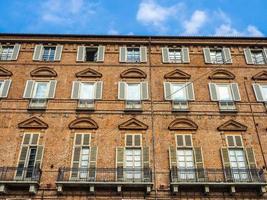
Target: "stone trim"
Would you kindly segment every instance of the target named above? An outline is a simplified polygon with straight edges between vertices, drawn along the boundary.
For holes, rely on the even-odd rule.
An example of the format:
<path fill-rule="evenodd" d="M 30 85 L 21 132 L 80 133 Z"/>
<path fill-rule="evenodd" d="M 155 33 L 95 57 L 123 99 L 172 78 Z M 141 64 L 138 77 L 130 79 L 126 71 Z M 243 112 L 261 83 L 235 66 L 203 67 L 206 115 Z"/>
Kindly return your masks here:
<path fill-rule="evenodd" d="M 164 78 L 167 79 L 190 79 L 191 77 L 191 75 L 186 73 L 187 72 L 184 72 L 178 69 L 176 69 L 164 75 Z"/>
<path fill-rule="evenodd" d="M 91 78 L 101 78 L 102 76 L 102 74 L 98 72 L 97 71 L 90 68 L 88 68 L 86 69 L 81 71 L 76 73 L 77 74 L 75 74 L 78 79 L 78 77 Z"/>
<path fill-rule="evenodd" d="M 217 128 L 220 131 L 245 131 L 247 130 L 247 126 L 244 125 L 238 122 L 233 120 L 230 120 L 226 122 L 221 125 Z"/>
<path fill-rule="evenodd" d="M 182 118 L 180 119 L 176 119 L 169 124 L 168 129 L 171 130 L 197 130 L 198 128 L 197 124 L 191 120 L 190 119 Z"/>
<path fill-rule="evenodd" d="M 72 121 L 69 125 L 69 129 L 98 129 L 98 125 L 94 120 L 89 118 L 84 117 L 82 118 L 78 118 Z"/>
<path fill-rule="evenodd" d="M 146 73 L 139 69 L 135 68 L 130 68 L 132 69 L 128 69 L 122 72 L 120 75 L 121 78 L 138 78 L 142 79 L 143 77 L 143 79 L 147 77 Z"/>
<path fill-rule="evenodd" d="M 262 71 L 258 73 L 251 78 L 254 80 L 267 80 L 267 71 Z"/>
<path fill-rule="evenodd" d="M 30 118 L 18 124 L 18 128 L 29 129 L 46 129 L 48 128 L 48 124 L 47 124 L 38 118 L 37 117 L 33 117 L 31 118 Z"/>
<path fill-rule="evenodd" d="M 1 78 L 3 75 L 3 77 L 8 76 L 12 76 L 13 75 L 12 72 L 11 72 L 8 70 L 2 67 L 0 67 L 0 74 Z"/>
<path fill-rule="evenodd" d="M 148 126 L 142 122 L 134 118 L 133 118 L 131 119 L 130 119 L 123 123 L 118 126 L 119 129 L 122 130 L 147 130 L 148 128 Z"/>
<path fill-rule="evenodd" d="M 30 75 L 33 77 L 57 77 L 57 73 L 54 69 L 47 67 L 40 67 L 36 69 L 34 69 L 34 70 L 30 72 Z"/>
<path fill-rule="evenodd" d="M 209 79 L 213 79 L 217 80 L 215 79 L 231 80 L 235 79 L 235 75 L 229 71 L 222 69 L 218 69 L 209 76 Z"/>

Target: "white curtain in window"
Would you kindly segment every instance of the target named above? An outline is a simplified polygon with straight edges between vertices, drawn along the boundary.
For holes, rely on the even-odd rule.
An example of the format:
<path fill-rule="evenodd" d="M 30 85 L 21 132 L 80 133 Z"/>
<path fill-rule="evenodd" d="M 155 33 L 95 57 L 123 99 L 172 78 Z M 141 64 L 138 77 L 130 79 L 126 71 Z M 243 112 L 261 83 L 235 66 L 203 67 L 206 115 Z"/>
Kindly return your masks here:
<path fill-rule="evenodd" d="M 36 89 L 35 93 L 34 98 L 47 98 L 48 92 L 48 83 L 37 83 L 36 85 Z"/>
<path fill-rule="evenodd" d="M 127 100 L 139 100 L 141 99 L 140 88 L 140 84 L 128 84 L 127 91 Z"/>
<path fill-rule="evenodd" d="M 94 99 L 94 84 L 92 83 L 81 83 L 80 90 L 80 99 Z"/>
<path fill-rule="evenodd" d="M 231 101 L 233 100 L 231 92 L 230 85 L 217 85 L 217 90 L 219 98 L 219 100 L 224 100 L 228 101 L 227 100 Z"/>

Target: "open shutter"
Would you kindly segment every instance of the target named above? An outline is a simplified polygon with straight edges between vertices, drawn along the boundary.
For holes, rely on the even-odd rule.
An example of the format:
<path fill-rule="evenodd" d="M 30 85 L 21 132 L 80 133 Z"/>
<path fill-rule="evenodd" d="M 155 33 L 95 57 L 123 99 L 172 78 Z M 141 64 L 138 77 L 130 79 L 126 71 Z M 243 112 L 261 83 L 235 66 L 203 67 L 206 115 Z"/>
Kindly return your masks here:
<path fill-rule="evenodd" d="M 41 167 L 41 163 L 43 155 L 43 151 L 44 147 L 40 145 L 37 147 L 36 161 L 35 165 L 35 169 L 36 171 L 34 172 L 39 172 L 39 170 Z M 36 175 L 38 175 L 37 173 Z"/>
<path fill-rule="evenodd" d="M 125 175 L 123 175 L 124 159 L 124 147 L 117 147 L 116 150 L 116 175 L 117 181 L 123 181 L 123 176 Z"/>
<path fill-rule="evenodd" d="M 97 81 L 95 84 L 95 99 L 102 99 L 102 91 L 103 81 Z"/>
<path fill-rule="evenodd" d="M 209 63 L 207 64 L 212 63 L 210 53 L 210 49 L 208 48 L 203 48 L 204 57 L 205 63 Z"/>
<path fill-rule="evenodd" d="M 267 48 L 264 48 L 263 50 L 263 54 L 265 59 L 265 63 L 267 63 Z"/>
<path fill-rule="evenodd" d="M 19 53 L 21 45 L 19 44 L 15 44 L 13 50 L 12 57 L 11 55 L 11 60 L 17 60 Z"/>
<path fill-rule="evenodd" d="M 63 47 L 63 45 L 57 45 L 56 48 L 54 57 L 54 61 L 60 61 L 61 59 Z"/>
<path fill-rule="evenodd" d="M 252 181 L 258 182 L 259 180 L 258 174 L 257 167 L 255 159 L 255 157 L 254 153 L 253 148 L 249 147 L 245 149 L 246 156 L 247 158 L 247 162 L 250 170 L 251 176 L 253 180 Z"/>
<path fill-rule="evenodd" d="M 78 81 L 73 81 L 72 87 L 71 98 L 72 99 L 79 99 L 79 94 L 80 82 Z"/>
<path fill-rule="evenodd" d="M 120 50 L 119 55 L 119 62 L 127 62 L 127 47 L 120 47 L 120 48 L 119 52 Z"/>
<path fill-rule="evenodd" d="M 149 151 L 149 147 L 146 147 L 146 146 L 142 148 L 142 152 L 143 164 L 143 177 L 145 182 L 147 182 L 151 181 L 151 180 L 152 176 L 151 178 L 150 168 L 150 164 L 149 159 L 150 161 Z"/>
<path fill-rule="evenodd" d="M 49 99 L 54 98 L 56 89 L 57 81 L 55 80 L 51 80 L 49 85 L 50 85 L 49 91 L 48 94 L 48 98 L 51 98 Z"/>
<path fill-rule="evenodd" d="M 125 100 L 126 98 L 126 83 L 124 82 L 118 82 L 118 99 L 121 100 Z"/>
<path fill-rule="evenodd" d="M 77 50 L 77 54 L 76 61 L 79 62 L 84 62 L 85 60 L 85 51 L 86 53 L 85 49 L 86 51 L 85 46 L 78 46 Z"/>
<path fill-rule="evenodd" d="M 195 147 L 194 149 L 195 163 L 197 174 L 197 176 L 198 180 L 203 181 L 205 180 L 205 174 L 204 165 L 202 152 L 202 148 L 200 147 Z"/>
<path fill-rule="evenodd" d="M 231 64 L 232 62 L 232 60 L 230 48 L 223 48 L 222 51 L 225 65 L 226 64 Z"/>
<path fill-rule="evenodd" d="M 33 60 L 36 61 L 42 60 L 41 59 L 43 51 L 43 45 L 35 45 L 34 53 L 33 56 Z"/>
<path fill-rule="evenodd" d="M 181 49 L 182 57 L 182 62 L 185 63 L 190 63 L 189 48 L 184 47 Z"/>
<path fill-rule="evenodd" d="M 244 53 L 247 65 L 248 64 L 254 64 L 252 57 L 252 56 L 250 48 L 246 48 L 245 50 L 244 48 Z"/>
<path fill-rule="evenodd" d="M 0 46 L 0 56 L 2 53 L 3 49 L 1 43 Z"/>
<path fill-rule="evenodd" d="M 171 89 L 171 83 L 169 82 L 164 82 L 164 96 L 165 100 L 172 100 Z"/>
<path fill-rule="evenodd" d="M 97 58 L 97 62 L 104 62 L 105 52 L 105 46 L 98 46 Z"/>
<path fill-rule="evenodd" d="M 190 101 L 194 101 L 195 100 L 194 89 L 193 82 L 189 82 L 187 83 L 186 84 L 186 90 L 187 100 Z"/>
<path fill-rule="evenodd" d="M 97 156 L 97 147 L 91 147 L 90 150 L 90 156 L 89 171 L 89 177 L 90 181 L 94 181 L 96 177 L 96 172 Z"/>
<path fill-rule="evenodd" d="M 23 146 L 22 145 L 20 154 L 19 159 L 18 166 L 16 174 L 15 179 L 19 179 L 23 178 L 23 174 L 25 170 L 24 167 L 25 167 L 25 163 L 28 152 L 29 147 L 27 146 Z"/>
<path fill-rule="evenodd" d="M 178 176 L 177 163 L 176 148 L 172 146 L 170 146 L 169 149 L 169 161 L 171 173 L 171 181 L 173 182 L 177 182 L 178 180 Z"/>
<path fill-rule="evenodd" d="M 141 46 L 140 49 L 140 62 L 147 62 L 147 47 Z"/>
<path fill-rule="evenodd" d="M 78 178 L 79 167 L 80 155 L 81 151 L 81 147 L 74 147 L 73 153 L 73 157 L 72 168 L 71 178 L 74 179 Z M 76 140 L 77 142 L 77 139 Z"/>
<path fill-rule="evenodd" d="M 168 47 L 164 47 L 163 49 L 162 47 L 162 62 L 165 63 L 169 63 L 169 57 L 168 53 L 169 53 Z"/>
<path fill-rule="evenodd" d="M 261 90 L 261 86 L 259 84 L 253 83 L 253 88 L 257 101 L 260 102 L 264 101 L 264 100 Z"/>
<path fill-rule="evenodd" d="M 232 180 L 231 172 L 230 163 L 229 157 L 228 148 L 223 147 L 222 149 L 221 147 L 221 155 L 224 168 L 225 181 L 227 181 L 227 182 Z"/>
<path fill-rule="evenodd" d="M 231 88 L 232 94 L 234 101 L 241 101 L 239 90 L 238 85 L 237 83 L 231 83 Z"/>
<path fill-rule="evenodd" d="M 139 83 L 141 84 L 141 99 L 143 100 L 147 100 L 149 98 L 148 89 L 148 82 L 143 82 Z"/>
<path fill-rule="evenodd" d="M 32 93 L 34 86 L 34 81 L 32 80 L 27 80 L 23 96 L 23 98 L 32 98 Z"/>
<path fill-rule="evenodd" d="M 8 96 L 8 92 L 11 84 L 11 80 L 5 80 L 3 84 L 2 94 L 1 92 L 0 97 L 5 98 Z"/>
<path fill-rule="evenodd" d="M 216 88 L 216 84 L 212 83 L 209 83 L 209 88 L 210 96 L 212 101 L 218 101 L 218 98 Z"/>

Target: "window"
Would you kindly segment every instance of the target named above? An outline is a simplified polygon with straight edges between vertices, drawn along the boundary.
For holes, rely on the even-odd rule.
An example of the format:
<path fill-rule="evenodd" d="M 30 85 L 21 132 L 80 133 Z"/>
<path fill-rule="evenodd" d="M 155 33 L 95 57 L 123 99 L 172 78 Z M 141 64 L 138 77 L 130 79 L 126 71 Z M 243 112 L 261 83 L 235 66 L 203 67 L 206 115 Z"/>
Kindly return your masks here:
<path fill-rule="evenodd" d="M 127 148 L 125 152 L 126 159 L 125 160 L 126 171 L 125 169 L 126 177 L 126 179 L 134 180 L 137 179 L 141 179 L 141 171 L 142 173 L 141 166 L 141 149 L 131 149 Z"/>
<path fill-rule="evenodd" d="M 189 48 L 185 47 L 179 48 L 173 48 L 163 47 L 162 50 L 162 62 L 165 63 L 190 63 Z"/>
<path fill-rule="evenodd" d="M 33 98 L 36 99 L 43 99 L 48 98 L 49 84 L 49 82 L 36 82 L 35 85 L 33 93 Z"/>
<path fill-rule="evenodd" d="M 223 62 L 223 55 L 222 50 L 211 50 L 210 53 L 211 62 L 215 64 L 223 64 L 224 60 Z"/>
<path fill-rule="evenodd" d="M 77 50 L 77 54 L 76 61 L 79 62 L 104 62 L 105 52 L 105 46 L 101 46 L 101 45 L 99 46 L 88 46 L 90 47 L 84 46 L 78 46 Z"/>
<path fill-rule="evenodd" d="M 254 64 L 266 64 L 266 61 L 265 60 L 263 51 L 259 50 L 260 51 L 254 50 L 251 51 L 252 60 Z"/>
<path fill-rule="evenodd" d="M 183 101 L 187 100 L 186 90 L 186 86 L 185 84 L 181 84 L 173 83 L 172 82 L 171 87 L 172 100 L 177 101 L 181 100 Z"/>
<path fill-rule="evenodd" d="M 239 101 L 241 100 L 239 91 L 238 84 L 236 83 L 209 83 L 209 87 L 211 99 L 213 101 L 230 102 Z"/>
<path fill-rule="evenodd" d="M 177 149 L 177 154 L 176 152 L 177 158 L 178 176 L 179 179 L 186 180 L 195 179 L 195 171 L 194 167 L 195 165 L 194 160 L 193 149 Z"/>
<path fill-rule="evenodd" d="M 43 50 L 42 60 L 45 61 L 54 61 L 55 53 L 56 48 L 54 47 L 44 47 Z"/>
<path fill-rule="evenodd" d="M 0 60 L 11 60 L 12 58 L 13 53 L 14 49 L 14 47 L 12 46 L 3 46 L 1 51 L 0 51 L 1 53 Z"/>
<path fill-rule="evenodd" d="M 181 63 L 182 61 L 182 54 L 180 49 L 169 49 L 169 61 L 173 63 Z"/>
<path fill-rule="evenodd" d="M 95 85 L 96 84 L 92 83 L 81 82 L 80 89 L 80 99 L 87 100 L 94 99 L 95 89 L 95 87 L 94 89 Z"/>
<path fill-rule="evenodd" d="M 253 86 L 254 91 L 256 98 L 258 102 L 265 102 L 266 104 L 267 100 L 267 84 L 262 84 L 254 83 Z"/>
<path fill-rule="evenodd" d="M 233 177 L 235 181 L 247 181 L 249 177 L 248 172 L 247 163 L 244 151 L 242 150 L 244 149 L 229 149 L 229 157 L 232 174 Z"/>
<path fill-rule="evenodd" d="M 49 62 L 60 61 L 61 59 L 63 47 L 63 45 L 48 46 L 40 45 L 35 45 L 34 53 L 33 56 L 33 60 L 36 61 L 47 61 Z"/>
<path fill-rule="evenodd" d="M 232 60 L 230 48 L 222 47 L 224 48 L 210 48 L 206 47 L 208 48 L 203 48 L 204 58 L 206 64 L 231 64 L 232 62 Z"/>
<path fill-rule="evenodd" d="M 261 86 L 263 97 L 264 100 L 267 101 L 267 85 L 263 85 Z"/>
<path fill-rule="evenodd" d="M 127 86 L 127 98 L 125 99 L 130 100 L 141 100 L 140 88 L 140 84 L 136 83 L 128 83 Z"/>
<path fill-rule="evenodd" d="M 217 89 L 218 97 L 219 101 L 233 101 L 233 99 L 230 86 L 229 84 L 217 84 Z"/>
<path fill-rule="evenodd" d="M 0 80 L 0 94 L 2 94 L 3 87 L 4 85 L 4 81 Z"/>
<path fill-rule="evenodd" d="M 140 48 L 127 48 L 127 62 L 140 62 Z"/>
<path fill-rule="evenodd" d="M 96 48 L 88 48 L 87 46 L 85 56 L 85 61 L 93 62 L 97 61 L 98 49 Z"/>

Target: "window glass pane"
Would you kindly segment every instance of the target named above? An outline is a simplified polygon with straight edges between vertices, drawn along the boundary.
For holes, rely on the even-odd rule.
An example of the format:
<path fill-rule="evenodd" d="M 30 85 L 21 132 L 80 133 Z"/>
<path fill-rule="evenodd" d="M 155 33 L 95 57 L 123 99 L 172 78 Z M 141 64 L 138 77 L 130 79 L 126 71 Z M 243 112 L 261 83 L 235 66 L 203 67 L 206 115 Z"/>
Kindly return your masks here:
<path fill-rule="evenodd" d="M 140 179 L 141 177 L 141 149 L 126 149 L 126 167 L 125 174 L 127 179 Z"/>
<path fill-rule="evenodd" d="M 186 95 L 185 84 L 171 84 L 172 89 L 171 87 L 172 93 L 171 93 L 172 95 L 172 99 L 175 100 L 186 100 Z"/>
<path fill-rule="evenodd" d="M 222 64 L 223 62 L 223 58 L 222 51 L 221 50 L 217 50 L 215 51 L 210 51 L 210 55 L 212 63 Z"/>
<path fill-rule="evenodd" d="M 195 177 L 195 171 L 194 167 L 195 165 L 193 155 L 193 150 L 191 149 L 178 149 L 177 152 L 177 157 L 178 175 L 179 179 L 184 179 L 188 180 L 196 178 Z"/>
<path fill-rule="evenodd" d="M 81 83 L 80 88 L 80 99 L 94 99 L 94 84 L 92 83 Z"/>
<path fill-rule="evenodd" d="M 227 100 L 231 101 L 232 99 L 231 91 L 230 89 L 230 85 L 217 85 L 219 95 L 219 99 L 222 100 Z"/>
<path fill-rule="evenodd" d="M 47 98 L 48 92 L 48 83 L 42 82 L 38 82 L 37 84 L 36 82 L 35 89 L 34 98 Z"/>
<path fill-rule="evenodd" d="M 139 48 L 127 48 L 127 61 L 130 62 L 140 62 L 140 52 Z"/>
<path fill-rule="evenodd" d="M 247 181 L 249 177 L 249 174 L 248 174 L 246 161 L 244 151 L 240 149 L 231 149 L 229 150 L 230 160 L 230 164 L 233 176 L 233 178 L 237 181 Z"/>
<path fill-rule="evenodd" d="M 262 95 L 265 101 L 267 101 L 267 85 L 262 85 L 261 87 Z"/>
<path fill-rule="evenodd" d="M 13 48 L 15 47 L 11 46 L 5 46 L 3 47 L 2 48 L 2 53 L 0 55 L 0 60 L 11 60 L 11 59 L 13 52 Z"/>
<path fill-rule="evenodd" d="M 43 58 L 44 61 L 53 61 L 54 60 L 55 50 L 57 48 L 53 47 L 44 47 Z"/>
<path fill-rule="evenodd" d="M 169 52 L 169 60 L 172 62 L 177 62 L 177 63 L 181 62 L 181 50 L 175 49 L 170 49 Z"/>
<path fill-rule="evenodd" d="M 96 48 L 86 48 L 86 56 L 85 54 L 86 58 L 85 57 L 86 61 L 91 61 L 92 62 L 97 60 L 97 53 L 98 49 Z"/>
<path fill-rule="evenodd" d="M 127 96 L 127 100 L 139 100 L 141 99 L 140 90 L 140 84 L 128 84 Z"/>
<path fill-rule="evenodd" d="M 265 64 L 264 56 L 262 51 L 257 51 L 253 52 L 252 50 L 251 55 L 252 53 L 252 57 L 254 64 Z"/>

